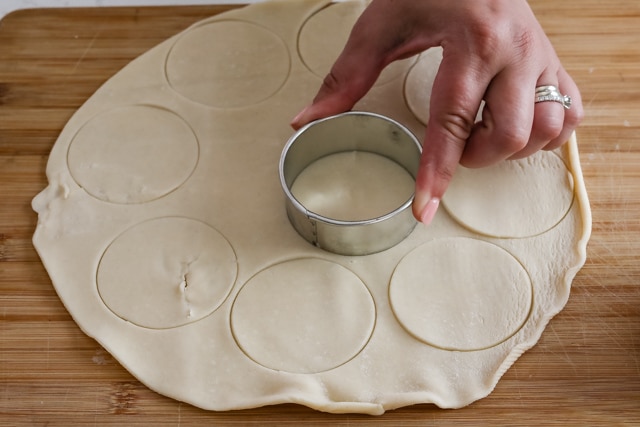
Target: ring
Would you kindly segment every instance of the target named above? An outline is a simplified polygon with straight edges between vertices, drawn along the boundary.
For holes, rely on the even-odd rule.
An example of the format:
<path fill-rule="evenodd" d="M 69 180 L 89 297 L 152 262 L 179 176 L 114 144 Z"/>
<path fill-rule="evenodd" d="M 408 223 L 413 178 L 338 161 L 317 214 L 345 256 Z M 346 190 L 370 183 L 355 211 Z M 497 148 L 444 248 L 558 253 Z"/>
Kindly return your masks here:
<path fill-rule="evenodd" d="M 536 87 L 535 92 L 535 103 L 546 102 L 558 102 L 562 104 L 565 109 L 570 109 L 572 102 L 572 98 L 568 95 L 562 95 L 556 86 L 550 85 L 544 85 Z"/>

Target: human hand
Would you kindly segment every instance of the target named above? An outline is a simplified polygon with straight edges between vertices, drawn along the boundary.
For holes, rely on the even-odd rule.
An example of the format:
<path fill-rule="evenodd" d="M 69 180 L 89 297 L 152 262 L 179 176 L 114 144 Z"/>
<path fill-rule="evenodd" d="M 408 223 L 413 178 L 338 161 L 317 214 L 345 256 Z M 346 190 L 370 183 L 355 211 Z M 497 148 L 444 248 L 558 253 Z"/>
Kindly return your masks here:
<path fill-rule="evenodd" d="M 434 46 L 443 46 L 443 59 L 434 82 L 430 103 L 430 115 L 423 144 L 423 152 L 417 177 L 413 213 L 416 218 L 426 224 L 430 223 L 458 164 L 468 167 L 483 167 L 508 159 L 523 158 L 542 149 L 549 150 L 559 147 L 566 141 L 582 119 L 583 112 L 579 90 L 560 62 L 552 46 L 525 0 L 442 1 L 438 0 L 373 0 L 355 24 L 346 46 L 322 84 L 313 102 L 293 119 L 292 126 L 296 129 L 311 121 L 350 110 L 370 89 L 383 69 L 391 62 L 414 55 Z M 572 108 L 566 109 L 558 102 L 535 102 L 535 87 L 550 84 L 572 98 Z M 482 99 L 485 103 L 481 121 L 474 123 Z"/>

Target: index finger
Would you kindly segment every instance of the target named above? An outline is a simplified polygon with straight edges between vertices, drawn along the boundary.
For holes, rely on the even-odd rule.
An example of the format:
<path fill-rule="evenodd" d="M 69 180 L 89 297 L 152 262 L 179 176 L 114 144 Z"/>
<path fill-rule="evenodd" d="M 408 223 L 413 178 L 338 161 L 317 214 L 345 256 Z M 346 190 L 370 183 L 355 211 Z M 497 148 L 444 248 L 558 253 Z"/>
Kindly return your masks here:
<path fill-rule="evenodd" d="M 480 66 L 476 66 L 454 55 L 447 55 L 446 50 L 434 82 L 430 102 L 430 115 L 426 130 L 419 170 L 416 180 L 416 190 L 413 205 L 414 217 L 428 225 L 434 217 L 440 201 L 454 173 L 461 158 L 468 138 L 472 131 L 480 104 L 489 81 Z"/>

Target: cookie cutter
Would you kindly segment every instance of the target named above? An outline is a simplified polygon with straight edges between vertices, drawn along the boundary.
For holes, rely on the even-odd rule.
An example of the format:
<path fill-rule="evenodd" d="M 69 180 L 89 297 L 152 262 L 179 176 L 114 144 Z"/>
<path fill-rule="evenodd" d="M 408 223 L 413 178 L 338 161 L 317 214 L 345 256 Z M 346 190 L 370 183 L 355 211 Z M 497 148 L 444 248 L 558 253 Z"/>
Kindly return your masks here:
<path fill-rule="evenodd" d="M 335 153 L 354 151 L 363 151 L 381 155 L 404 167 L 415 180 L 419 166 L 422 149 L 420 143 L 410 130 L 394 120 L 375 113 L 352 111 L 312 122 L 301 128 L 288 140 L 281 154 L 279 165 L 280 181 L 286 197 L 286 209 L 289 220 L 294 228 L 305 240 L 322 249 L 341 255 L 365 255 L 383 251 L 396 245 L 411 233 L 416 223 L 411 211 L 414 195 L 392 211 L 378 217 L 352 221 L 340 220 L 324 216 L 309 210 L 295 198 L 291 191 L 292 185 L 301 172 L 316 160 Z"/>

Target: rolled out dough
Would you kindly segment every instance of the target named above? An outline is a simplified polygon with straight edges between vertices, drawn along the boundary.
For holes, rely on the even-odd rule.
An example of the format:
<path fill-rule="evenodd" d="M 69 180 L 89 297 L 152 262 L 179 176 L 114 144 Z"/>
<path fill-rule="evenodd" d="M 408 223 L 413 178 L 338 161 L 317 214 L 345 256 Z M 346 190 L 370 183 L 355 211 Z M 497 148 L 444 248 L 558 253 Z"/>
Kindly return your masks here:
<path fill-rule="evenodd" d="M 48 186 L 32 201 L 39 218 L 33 241 L 62 301 L 84 332 L 93 337 L 143 383 L 158 392 L 209 410 L 227 410 L 291 402 L 326 411 L 376 414 L 405 405 L 430 402 L 445 408 L 459 408 L 487 395 L 521 353 L 535 344 L 547 323 L 566 303 L 573 277 L 584 262 L 592 222 L 578 158 L 575 135 L 562 149 L 484 170 L 460 170 L 431 226 L 418 226 L 404 241 L 383 253 L 351 258 L 325 252 L 305 242 L 289 224 L 278 176 L 278 162 L 282 148 L 292 133 L 288 123 L 292 116 L 311 100 L 364 3 L 329 4 L 326 0 L 274 0 L 238 9 L 204 20 L 145 53 L 106 82 L 71 118 L 53 147 L 47 167 Z M 358 106 L 396 119 L 421 137 L 428 98 L 413 97 L 412 85 L 428 87 L 433 77 L 417 68 L 437 69 L 439 58 L 428 53 L 391 68 Z M 378 196 L 394 187 L 390 173 L 379 170 L 379 175 L 362 179 L 363 190 Z M 385 196 L 374 202 L 371 196 L 358 203 L 370 208 L 379 202 L 397 203 Z M 354 205 L 351 195 L 337 204 L 342 208 Z M 331 181 L 335 189 L 344 178 Z"/>

